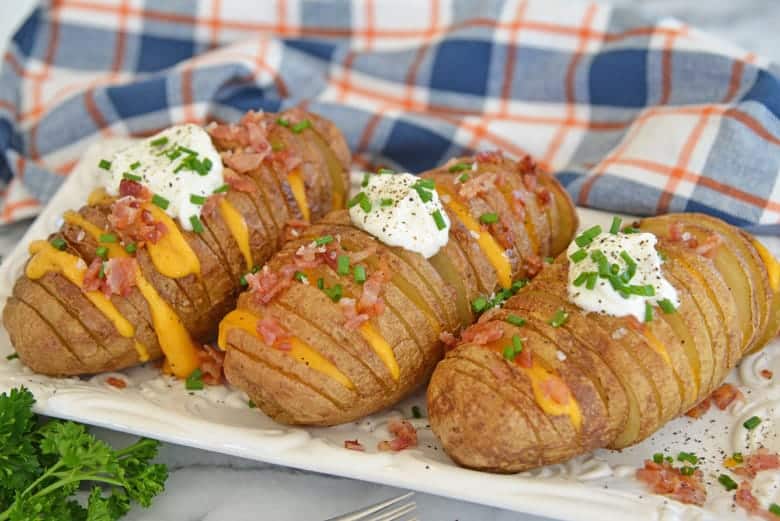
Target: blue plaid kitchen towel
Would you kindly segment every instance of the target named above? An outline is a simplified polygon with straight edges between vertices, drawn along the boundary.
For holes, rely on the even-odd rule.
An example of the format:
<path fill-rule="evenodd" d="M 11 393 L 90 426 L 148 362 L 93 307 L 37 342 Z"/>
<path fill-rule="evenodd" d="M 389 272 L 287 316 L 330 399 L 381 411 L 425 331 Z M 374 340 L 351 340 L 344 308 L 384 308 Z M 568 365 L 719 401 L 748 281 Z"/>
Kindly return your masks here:
<path fill-rule="evenodd" d="M 499 148 L 511 156 L 531 154 L 544 166 L 556 172 L 578 204 L 618 212 L 643 215 L 674 211 L 704 211 L 759 233 L 780 233 L 780 67 L 676 21 L 649 21 L 628 10 L 568 0 L 489 1 L 445 0 L 266 0 L 50 0 L 37 8 L 13 37 L 0 74 L 0 216 L 4 223 L 31 216 L 52 196 L 88 144 L 107 136 L 142 136 L 176 123 L 236 120 L 249 108 L 273 111 L 300 104 L 333 120 L 348 137 L 358 169 L 380 164 L 417 173 L 469 150 Z"/>

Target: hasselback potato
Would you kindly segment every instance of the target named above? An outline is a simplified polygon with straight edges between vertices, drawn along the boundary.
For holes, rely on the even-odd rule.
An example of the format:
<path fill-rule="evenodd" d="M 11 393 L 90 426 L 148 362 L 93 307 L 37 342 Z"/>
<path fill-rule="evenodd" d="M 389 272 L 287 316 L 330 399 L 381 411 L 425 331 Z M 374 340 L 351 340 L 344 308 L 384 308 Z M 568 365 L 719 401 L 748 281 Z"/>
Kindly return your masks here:
<path fill-rule="evenodd" d="M 629 232 L 649 232 L 655 236 L 660 269 L 680 299 L 676 307 L 667 299 L 652 304 L 647 300 L 644 318 L 586 311 L 572 302 L 603 278 L 600 272 L 571 282 L 569 270 L 586 257 L 570 248 L 500 309 L 490 311 L 462 335 L 461 343 L 451 350 L 432 374 L 427 396 L 430 424 L 449 455 L 462 466 L 497 472 L 515 472 L 562 461 L 597 448 L 620 449 L 644 440 L 671 419 L 684 413 L 711 394 L 745 353 L 757 350 L 778 333 L 780 266 L 755 238 L 715 218 L 698 214 L 674 214 L 640 220 Z M 604 276 L 620 290 L 627 287 L 614 277 L 619 268 Z"/>
<path fill-rule="evenodd" d="M 294 424 L 330 425 L 350 421 L 395 403 L 425 381 L 443 354 L 443 346 L 475 318 L 474 309 L 481 310 L 513 294 L 523 283 L 514 281 L 535 275 L 540 270 L 546 256 L 561 252 L 577 228 L 577 218 L 571 200 L 555 179 L 539 170 L 529 157 L 516 163 L 495 152 L 454 159 L 440 168 L 421 175 L 415 186 L 423 201 L 431 198 L 424 191 L 435 189 L 451 224 L 446 245 L 429 258 L 399 246 L 389 246 L 354 225 L 347 211 L 333 213 L 286 244 L 261 272 L 249 277 L 251 290 L 240 296 L 237 309 L 226 316 L 220 325 L 219 345 L 226 350 L 224 368 L 227 381 L 247 392 L 255 405 L 279 422 Z M 348 205 L 364 204 L 360 192 Z M 364 212 L 378 211 L 367 205 Z M 412 190 L 406 197 L 417 197 Z"/>
<path fill-rule="evenodd" d="M 299 227 L 344 205 L 348 187 L 349 150 L 339 131 L 329 122 L 313 114 L 294 109 L 280 114 L 247 113 L 238 124 L 210 124 L 207 135 L 194 126 L 213 152 L 216 161 L 222 161 L 225 184 L 206 197 L 192 195 L 190 201 L 203 205 L 200 219 L 193 215 L 191 232 L 163 211 L 170 202 L 152 194 L 135 170 L 141 162 L 132 164 L 123 175 L 117 198 L 96 190 L 85 207 L 65 213 L 62 228 L 46 241 L 37 241 L 30 246 L 32 256 L 4 308 L 3 321 L 21 361 L 37 372 L 53 375 L 72 375 L 117 370 L 166 355 L 167 368 L 178 376 L 187 376 L 198 366 L 195 344 L 214 340 L 219 320 L 234 306 L 246 273 L 257 270 Z M 176 175 L 181 176 L 187 190 L 214 164 L 165 137 L 146 140 L 157 156 L 182 161 Z M 99 167 L 109 169 L 112 162 L 104 159 Z"/>

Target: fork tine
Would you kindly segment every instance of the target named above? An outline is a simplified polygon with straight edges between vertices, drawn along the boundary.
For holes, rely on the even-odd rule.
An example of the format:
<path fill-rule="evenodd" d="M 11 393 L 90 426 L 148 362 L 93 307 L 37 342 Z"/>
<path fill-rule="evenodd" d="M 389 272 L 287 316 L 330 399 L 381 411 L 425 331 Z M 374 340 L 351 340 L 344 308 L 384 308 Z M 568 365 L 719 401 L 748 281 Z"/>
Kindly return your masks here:
<path fill-rule="evenodd" d="M 413 513 L 416 509 L 416 503 L 412 501 L 412 502 L 404 504 L 392 510 L 378 514 L 375 517 L 367 518 L 368 521 L 396 521 L 407 514 Z"/>
<path fill-rule="evenodd" d="M 330 518 L 324 521 L 366 521 L 370 515 L 378 512 L 413 496 L 415 492 L 409 492 L 394 498 L 357 510 L 338 516 Z"/>

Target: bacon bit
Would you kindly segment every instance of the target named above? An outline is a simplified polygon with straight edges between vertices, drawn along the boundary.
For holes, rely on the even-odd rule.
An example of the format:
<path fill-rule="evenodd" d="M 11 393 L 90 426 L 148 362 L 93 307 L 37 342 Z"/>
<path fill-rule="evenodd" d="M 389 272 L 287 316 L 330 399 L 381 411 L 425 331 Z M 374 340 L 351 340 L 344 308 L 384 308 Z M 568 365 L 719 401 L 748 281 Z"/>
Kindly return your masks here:
<path fill-rule="evenodd" d="M 496 186 L 497 174 L 493 172 L 473 177 L 464 183 L 461 184 L 458 190 L 459 195 L 466 200 L 469 200 L 480 195 L 480 194 L 485 193 Z"/>
<path fill-rule="evenodd" d="M 294 274 L 294 267 L 285 267 L 278 273 L 270 270 L 266 264 L 259 272 L 252 274 L 246 274 L 245 279 L 254 298 L 264 305 L 269 303 L 274 297 L 292 284 L 292 278 Z"/>
<path fill-rule="evenodd" d="M 356 439 L 354 440 L 345 440 L 344 443 L 344 448 L 346 449 L 358 451 L 363 452 L 365 452 L 365 447 L 359 442 L 360 441 Z"/>
<path fill-rule="evenodd" d="M 126 297 L 131 293 L 132 289 L 136 284 L 136 260 L 131 257 L 124 257 L 120 258 L 112 258 L 105 262 L 104 271 L 105 278 L 103 279 L 104 285 L 103 290 L 106 296 L 114 294 Z"/>
<path fill-rule="evenodd" d="M 262 317 L 257 324 L 256 329 L 262 338 L 265 344 L 274 348 L 284 351 L 289 351 L 292 347 L 290 342 L 292 336 L 275 317 Z"/>
<path fill-rule="evenodd" d="M 107 384 L 119 389 L 123 389 L 127 387 L 127 382 L 123 379 L 111 376 L 108 376 L 105 381 Z"/>
<path fill-rule="evenodd" d="M 286 240 L 291 240 L 299 237 L 301 232 L 311 225 L 307 221 L 296 219 L 290 219 L 285 223 L 284 232 L 284 236 Z"/>
<path fill-rule="evenodd" d="M 710 259 L 712 259 L 716 256 L 718 247 L 724 242 L 721 236 L 713 233 L 707 237 L 703 244 L 694 247 L 697 254 L 704 256 Z"/>
<path fill-rule="evenodd" d="M 512 232 L 509 221 L 503 213 L 501 213 L 498 222 L 489 225 L 490 233 L 505 250 L 510 249 L 514 246 L 514 235 Z"/>
<path fill-rule="evenodd" d="M 537 202 L 544 208 L 549 205 L 552 200 L 552 195 L 550 191 L 545 187 L 539 186 L 536 191 Z"/>
<path fill-rule="evenodd" d="M 493 164 L 500 164 L 504 159 L 502 150 L 494 150 L 492 151 L 481 151 L 476 154 L 475 158 L 478 163 Z"/>
<path fill-rule="evenodd" d="M 377 250 L 377 245 L 371 245 L 362 250 L 348 253 L 350 260 L 350 264 L 355 264 L 359 263 L 372 256 L 376 254 Z"/>
<path fill-rule="evenodd" d="M 664 495 L 683 503 L 699 505 L 703 505 L 706 499 L 706 490 L 702 481 L 703 477 L 702 471 L 697 470 L 690 476 L 683 475 L 680 471 L 668 463 L 658 464 L 650 460 L 645 460 L 644 468 L 637 470 L 636 477 L 647 484 L 653 493 Z"/>
<path fill-rule="evenodd" d="M 134 196 L 124 196 L 113 203 L 111 207 L 111 213 L 108 217 L 109 222 L 113 228 L 120 230 L 124 230 L 129 228 L 139 219 L 141 210 L 141 204 Z"/>
<path fill-rule="evenodd" d="M 301 165 L 303 162 L 302 158 L 293 150 L 289 147 L 283 148 L 285 149 L 274 152 L 270 155 L 270 159 L 272 162 L 276 171 L 286 174 Z"/>
<path fill-rule="evenodd" d="M 760 375 L 764 378 L 768 380 L 772 379 L 773 377 L 773 372 L 768 369 L 764 369 L 760 371 Z"/>
<path fill-rule="evenodd" d="M 513 200 L 512 207 L 513 212 L 519 221 L 524 221 L 526 217 L 525 192 L 522 190 L 512 190 L 512 196 Z"/>
<path fill-rule="evenodd" d="M 142 208 L 142 201 L 131 195 L 126 195 L 114 202 L 111 207 L 111 213 L 108 217 L 108 221 L 114 229 L 125 232 L 134 242 L 146 242 L 155 243 L 161 239 L 167 231 L 166 225 L 159 221 L 155 221 L 151 212 Z"/>
<path fill-rule="evenodd" d="M 564 406 L 568 404 L 571 399 L 571 394 L 569 388 L 563 380 L 556 376 L 552 375 L 541 382 L 540 387 L 543 394 L 558 404 Z"/>
<path fill-rule="evenodd" d="M 762 447 L 754 454 L 743 457 L 743 464 L 732 469 L 734 473 L 740 476 L 754 478 L 760 472 L 766 470 L 771 470 L 780 469 L 780 454 L 774 453 L 770 453 L 767 449 Z"/>
<path fill-rule="evenodd" d="M 529 346 L 524 346 L 521 352 L 515 358 L 515 363 L 525 368 L 531 368 L 533 364 L 532 352 Z"/>
<path fill-rule="evenodd" d="M 229 154 L 226 153 L 222 155 L 225 165 L 240 174 L 245 174 L 253 171 L 260 167 L 266 155 L 253 152 L 240 152 Z"/>
<path fill-rule="evenodd" d="M 82 285 L 83 291 L 97 291 L 101 289 L 102 281 L 99 274 L 104 261 L 100 258 L 96 257 L 91 262 L 84 275 L 84 279 Z"/>
<path fill-rule="evenodd" d="M 358 313 L 356 300 L 353 298 L 345 298 L 340 299 L 338 303 L 346 320 L 344 324 L 344 327 L 349 330 L 356 330 L 364 323 L 368 321 L 371 317 L 366 313 Z"/>
<path fill-rule="evenodd" d="M 524 265 L 526 272 L 529 277 L 533 277 L 537 275 L 544 267 L 544 262 L 543 258 L 537 255 L 533 255 L 528 257 L 524 261 Z"/>
<path fill-rule="evenodd" d="M 201 369 L 203 382 L 209 385 L 221 385 L 224 380 L 223 366 L 224 364 L 225 352 L 204 344 L 203 349 L 198 350 L 197 355 L 199 363 L 199 368 Z"/>
<path fill-rule="evenodd" d="M 504 336 L 504 331 L 499 323 L 492 321 L 475 323 L 462 332 L 460 344 L 467 343 L 472 343 L 480 345 L 485 345 L 500 339 Z"/>
<path fill-rule="evenodd" d="M 248 111 L 237 124 L 211 124 L 206 129 L 213 139 L 217 140 L 222 147 L 253 151 L 263 155 L 267 155 L 271 148 L 267 140 L 267 123 L 262 112 Z"/>
<path fill-rule="evenodd" d="M 220 199 L 225 196 L 222 194 L 211 194 L 206 200 L 202 208 L 201 212 L 203 216 L 208 217 L 212 217 L 215 215 Z"/>
<path fill-rule="evenodd" d="M 691 418 L 697 419 L 703 416 L 710 408 L 712 402 L 710 397 L 705 398 L 705 399 L 685 413 L 685 415 Z"/>
<path fill-rule="evenodd" d="M 641 333 L 644 332 L 645 327 L 644 323 L 639 321 L 635 316 L 629 315 L 624 318 L 625 322 L 629 329 L 636 331 Z"/>
<path fill-rule="evenodd" d="M 225 181 L 231 188 L 241 192 L 250 193 L 257 191 L 258 189 L 257 185 L 246 175 L 242 175 L 230 168 L 224 168 L 223 173 Z M 223 158 L 226 162 L 228 160 L 224 157 L 226 153 L 223 153 Z"/>
<path fill-rule="evenodd" d="M 439 340 L 445 345 L 445 350 L 449 350 L 453 348 L 457 345 L 457 338 L 450 332 L 446 331 L 442 331 L 439 336 Z"/>
<path fill-rule="evenodd" d="M 537 168 L 537 164 L 533 158 L 529 155 L 525 155 L 517 164 L 517 169 L 519 173 L 524 174 L 536 172 Z"/>
<path fill-rule="evenodd" d="M 388 425 L 388 429 L 394 438 L 388 441 L 381 441 L 376 448 L 381 451 L 392 451 L 397 452 L 407 448 L 417 446 L 418 439 L 416 430 L 412 424 L 404 420 L 393 420 Z"/>
<path fill-rule="evenodd" d="M 739 486 L 735 494 L 735 503 L 744 509 L 751 515 L 757 516 L 768 521 L 778 521 L 778 516 L 762 508 L 759 501 L 752 493 L 752 484 L 748 481 L 742 481 Z"/>
<path fill-rule="evenodd" d="M 716 406 L 722 411 L 726 409 L 732 403 L 737 399 L 743 399 L 744 397 L 740 390 L 735 387 L 734 385 L 726 383 L 717 388 L 712 394 L 711 397 Z"/>
<path fill-rule="evenodd" d="M 535 172 L 529 172 L 531 173 L 526 173 L 522 176 L 523 182 L 525 186 L 529 192 L 536 193 L 538 186 L 538 180 L 537 176 Z"/>
<path fill-rule="evenodd" d="M 386 270 L 380 268 L 369 275 L 368 278 L 363 285 L 363 289 L 357 304 L 357 308 L 358 312 L 367 314 L 370 316 L 378 316 L 382 314 L 385 306 L 383 300 L 380 296 L 385 284 L 390 278 Z"/>
<path fill-rule="evenodd" d="M 132 197 L 139 200 L 146 201 L 152 199 L 152 193 L 143 185 L 137 182 L 127 179 L 123 179 L 120 181 L 119 192 L 120 197 Z"/>
<path fill-rule="evenodd" d="M 669 236 L 670 240 L 675 242 L 683 240 L 683 235 L 684 227 L 683 223 L 679 221 L 676 221 L 669 225 Z"/>

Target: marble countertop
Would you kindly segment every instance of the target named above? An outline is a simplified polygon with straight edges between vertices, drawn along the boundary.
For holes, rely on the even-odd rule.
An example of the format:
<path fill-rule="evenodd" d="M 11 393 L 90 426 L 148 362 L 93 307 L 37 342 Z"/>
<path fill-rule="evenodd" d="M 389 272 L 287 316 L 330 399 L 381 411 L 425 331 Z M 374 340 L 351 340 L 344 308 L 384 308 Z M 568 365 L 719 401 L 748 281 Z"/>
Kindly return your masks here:
<path fill-rule="evenodd" d="M 164 444 L 159 459 L 168 465 L 171 471 L 166 490 L 149 509 L 136 508 L 127 517 L 134 521 L 156 521 L 169 520 L 192 521 L 273 519 L 277 521 L 316 521 L 397 495 L 400 491 L 384 486 L 298 471 L 169 444 Z M 748 49 L 780 62 L 780 45 L 776 25 L 780 17 L 780 3 L 776 0 L 714 0 L 704 3 L 697 0 L 613 0 L 615 5 L 636 7 L 650 16 L 671 16 L 734 42 Z M 418 518 L 423 520 L 542 521 L 538 518 L 418 493 Z M 35 0 L 15 0 L 0 3 L 0 51 L 14 29 L 32 8 Z M 25 230 L 25 223 L 0 229 L 0 253 L 8 252 Z M 95 428 L 99 437 L 119 446 L 132 442 L 132 436 Z"/>

